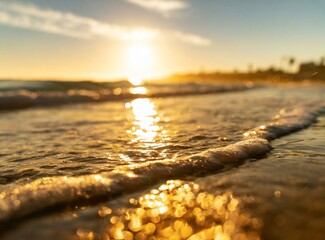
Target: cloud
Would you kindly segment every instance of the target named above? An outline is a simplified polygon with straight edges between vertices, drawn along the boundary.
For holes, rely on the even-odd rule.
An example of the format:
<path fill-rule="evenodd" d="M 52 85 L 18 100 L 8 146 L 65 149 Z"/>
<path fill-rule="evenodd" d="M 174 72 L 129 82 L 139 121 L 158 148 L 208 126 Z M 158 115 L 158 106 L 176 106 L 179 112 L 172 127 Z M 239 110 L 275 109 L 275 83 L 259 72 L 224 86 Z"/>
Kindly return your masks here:
<path fill-rule="evenodd" d="M 211 44 L 211 40 L 208 39 L 197 35 L 175 31 L 173 34 L 175 38 L 181 41 L 195 45 L 200 46 L 207 46 Z"/>
<path fill-rule="evenodd" d="M 202 46 L 208 45 L 210 41 L 202 37 L 195 35 L 186 33 L 170 31 L 162 31 L 154 28 L 138 27 L 130 28 L 125 26 L 101 22 L 94 19 L 76 15 L 72 13 L 46 9 L 43 9 L 31 4 L 0 2 L 0 24 L 33 30 L 84 39 L 88 39 L 99 36 L 115 39 L 122 41 L 150 40 L 154 40 L 164 36 L 168 38 L 170 35 L 174 35 L 174 38 L 187 43 Z"/>
<path fill-rule="evenodd" d="M 184 9 L 188 7 L 188 5 L 186 2 L 179 0 L 125 0 L 128 2 L 132 4 L 134 4 L 147 9 L 157 11 L 164 14 L 165 15 L 169 15 L 167 14 L 173 11 Z"/>
<path fill-rule="evenodd" d="M 90 18 L 83 17 L 70 13 L 65 13 L 57 11 L 38 8 L 37 6 L 27 4 L 13 3 L 0 3 L 0 23 L 7 25 L 23 28 L 69 36 L 79 38 L 90 38 L 94 36 L 104 36 L 120 40 L 144 40 L 156 38 L 159 33 L 159 30 L 144 27 L 130 28 L 118 25 L 107 24 Z"/>

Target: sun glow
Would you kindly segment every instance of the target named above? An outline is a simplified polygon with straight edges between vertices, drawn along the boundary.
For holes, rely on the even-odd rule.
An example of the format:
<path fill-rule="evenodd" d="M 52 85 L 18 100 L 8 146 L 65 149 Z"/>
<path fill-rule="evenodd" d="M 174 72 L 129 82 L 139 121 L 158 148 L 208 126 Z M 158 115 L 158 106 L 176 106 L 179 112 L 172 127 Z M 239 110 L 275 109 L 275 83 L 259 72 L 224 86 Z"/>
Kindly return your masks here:
<path fill-rule="evenodd" d="M 129 92 L 132 94 L 138 94 L 143 95 L 147 93 L 147 89 L 144 87 L 139 86 L 141 87 L 136 87 L 130 88 Z"/>
<path fill-rule="evenodd" d="M 155 142 L 155 139 L 159 131 L 161 130 L 157 123 L 160 120 L 157 116 L 157 112 L 156 112 L 154 103 L 152 102 L 148 99 L 142 99 L 138 98 L 140 99 L 136 99 L 131 102 L 132 111 L 134 115 L 135 119 L 134 124 L 134 134 L 136 137 L 135 141 L 138 141 L 146 143 L 151 143 Z"/>
<path fill-rule="evenodd" d="M 140 85 L 143 83 L 143 79 L 147 76 L 149 71 L 152 66 L 154 59 L 152 46 L 147 43 L 133 43 L 129 48 L 127 54 L 127 58 L 129 66 L 129 76 L 128 78 L 130 82 L 131 83 L 136 86 Z"/>

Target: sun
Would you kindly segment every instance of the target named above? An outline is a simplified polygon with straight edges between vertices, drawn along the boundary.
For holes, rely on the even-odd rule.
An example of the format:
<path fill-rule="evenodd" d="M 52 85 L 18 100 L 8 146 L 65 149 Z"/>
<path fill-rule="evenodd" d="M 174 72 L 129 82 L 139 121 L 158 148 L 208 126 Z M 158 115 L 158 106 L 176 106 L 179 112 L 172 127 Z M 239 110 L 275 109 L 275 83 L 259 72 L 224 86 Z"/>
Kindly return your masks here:
<path fill-rule="evenodd" d="M 146 43 L 134 43 L 129 46 L 127 53 L 127 59 L 129 67 L 129 74 L 128 79 L 133 85 L 137 86 L 142 84 L 144 79 L 150 70 L 152 66 L 154 59 L 152 46 L 150 44 Z"/>
<path fill-rule="evenodd" d="M 130 75 L 128 78 L 128 80 L 132 85 L 137 86 L 141 85 L 143 82 L 143 78 L 138 75 L 134 74 L 136 75 Z"/>
<path fill-rule="evenodd" d="M 143 68 L 151 63 L 153 59 L 153 53 L 152 48 L 149 44 L 145 43 L 137 43 L 131 45 L 128 52 L 128 57 L 130 62 L 132 66 L 138 69 L 139 69 Z"/>

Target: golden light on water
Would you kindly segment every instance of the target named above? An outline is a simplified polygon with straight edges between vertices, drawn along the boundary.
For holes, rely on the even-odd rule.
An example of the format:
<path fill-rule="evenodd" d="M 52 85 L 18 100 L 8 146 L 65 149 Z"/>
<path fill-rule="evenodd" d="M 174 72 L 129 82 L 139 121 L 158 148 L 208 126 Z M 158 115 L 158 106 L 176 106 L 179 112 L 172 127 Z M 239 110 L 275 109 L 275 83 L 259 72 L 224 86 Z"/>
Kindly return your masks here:
<path fill-rule="evenodd" d="M 234 239 L 238 240 L 255 239 L 260 239 L 259 232 L 261 227 L 261 223 L 258 219 L 251 216 L 246 213 L 242 212 L 240 199 L 237 198 L 230 192 L 222 194 L 212 194 L 201 190 L 199 185 L 195 183 L 177 180 L 170 180 L 140 197 L 129 199 L 130 207 L 120 208 L 116 211 L 113 211 L 109 208 L 103 207 L 98 211 L 98 215 L 105 220 L 108 224 L 102 235 L 106 239 L 172 239 L 179 240 L 183 239 L 196 240 L 229 240 Z"/>
<path fill-rule="evenodd" d="M 143 95 L 147 93 L 148 92 L 146 88 L 144 87 L 132 87 L 134 88 L 130 88 L 129 92 L 132 94 L 141 94 Z"/>
<path fill-rule="evenodd" d="M 161 119 L 163 116 L 157 112 L 155 102 L 147 98 L 139 98 L 125 104 L 126 109 L 128 109 L 128 116 L 130 128 L 126 131 L 129 137 L 129 143 L 134 146 L 134 151 L 130 153 L 128 159 L 124 156 L 120 156 L 123 161 L 147 161 L 167 158 L 167 154 L 164 150 L 167 145 L 170 139 L 168 135 L 168 131 L 160 124 Z M 142 87 L 135 88 L 139 92 L 143 91 Z"/>
<path fill-rule="evenodd" d="M 155 109 L 155 104 L 146 98 L 144 99 L 139 98 L 134 100 L 130 103 L 126 103 L 126 108 L 132 108 L 132 112 L 134 116 L 134 125 L 131 132 L 136 136 L 135 141 L 146 142 L 153 142 L 160 128 L 156 123 L 160 120 Z"/>
<path fill-rule="evenodd" d="M 127 55 L 127 61 L 129 65 L 129 80 L 133 85 L 137 86 L 142 84 L 143 83 L 143 79 L 148 75 L 148 71 L 149 73 L 151 68 L 154 60 L 154 56 L 152 46 L 147 43 L 143 42 L 136 42 L 138 43 L 134 43 L 128 48 Z"/>

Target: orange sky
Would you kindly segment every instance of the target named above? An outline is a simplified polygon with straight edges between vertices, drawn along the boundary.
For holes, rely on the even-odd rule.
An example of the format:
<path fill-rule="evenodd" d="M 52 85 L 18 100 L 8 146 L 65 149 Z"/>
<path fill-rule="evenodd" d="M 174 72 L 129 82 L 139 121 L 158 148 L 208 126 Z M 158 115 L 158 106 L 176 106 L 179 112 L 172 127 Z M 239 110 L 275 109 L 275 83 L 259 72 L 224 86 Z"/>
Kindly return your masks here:
<path fill-rule="evenodd" d="M 0 2 L 0 78 L 37 79 L 80 79 L 157 78 L 177 72 L 194 72 L 204 70 L 208 71 L 217 70 L 227 71 L 235 69 L 246 70 L 251 63 L 255 67 L 285 67 L 285 59 L 293 55 L 300 61 L 304 61 L 318 59 L 325 54 L 324 13 L 320 10 L 325 8 L 325 2 L 318 0 L 302 2 L 293 1 L 262 3 L 256 0 L 244 3 L 238 0 L 232 1 L 221 1 L 207 0 L 204 5 L 194 0 L 146 0 L 110 0 L 104 1 L 70 0 L 70 4 L 63 2 L 46 0 L 42 1 L 30 0 L 26 1 L 16 1 Z"/>

